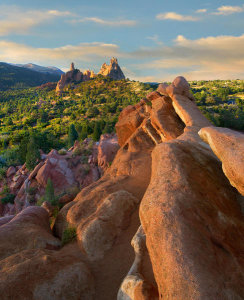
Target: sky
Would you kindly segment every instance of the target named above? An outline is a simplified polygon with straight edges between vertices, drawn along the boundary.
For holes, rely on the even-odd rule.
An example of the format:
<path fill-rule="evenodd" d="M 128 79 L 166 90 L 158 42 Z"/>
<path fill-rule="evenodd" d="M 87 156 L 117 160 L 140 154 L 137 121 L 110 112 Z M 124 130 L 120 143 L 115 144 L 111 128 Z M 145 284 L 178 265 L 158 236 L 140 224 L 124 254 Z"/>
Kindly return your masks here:
<path fill-rule="evenodd" d="M 92 0 L 88 1 L 78 0 L 0 0 L 0 61 L 11 63 L 33 63 L 45 66 L 55 66 L 67 71 L 72 61 L 82 71 L 89 69 L 98 72 L 102 63 L 108 62 L 111 57 L 117 57 L 120 65 L 126 77 L 132 79 L 146 82 L 151 81 L 161 82 L 173 80 L 177 75 L 183 75 L 189 80 L 236 79 L 244 79 L 244 1 L 236 0 L 214 0 L 210 1 L 190 0 L 185 1 L 179 0 L 122 0 Z"/>

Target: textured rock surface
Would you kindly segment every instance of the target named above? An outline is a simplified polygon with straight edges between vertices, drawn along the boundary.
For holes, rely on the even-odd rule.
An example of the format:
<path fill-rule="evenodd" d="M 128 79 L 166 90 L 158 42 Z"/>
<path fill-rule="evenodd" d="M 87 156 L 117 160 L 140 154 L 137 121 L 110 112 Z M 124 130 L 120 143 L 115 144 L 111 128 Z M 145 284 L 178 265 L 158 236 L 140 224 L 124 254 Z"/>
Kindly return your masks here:
<path fill-rule="evenodd" d="M 110 61 L 110 65 L 107 65 L 105 62 L 102 66 L 98 74 L 100 74 L 104 76 L 107 76 L 115 80 L 118 80 L 125 79 L 125 77 L 119 65 L 118 66 L 118 61 L 117 59 L 113 57 Z"/>
<path fill-rule="evenodd" d="M 3 259 L 11 255 L 19 252 L 26 249 L 34 249 L 38 248 L 49 249 L 58 249 L 61 245 L 59 240 L 54 237 L 53 236 L 50 229 L 49 222 L 48 214 L 44 208 L 38 207 L 28 207 L 8 222 L 0 227 L 0 259 Z"/>
<path fill-rule="evenodd" d="M 240 195 L 231 186 L 221 170 L 221 165 L 212 152 L 198 137 L 198 131 L 204 126 L 210 125 L 195 105 L 191 97 L 187 96 L 187 87 L 184 83 L 181 90 L 174 84 L 169 87 L 162 86 L 157 91 L 171 96 L 175 110 L 185 124 L 184 134 L 173 140 L 162 143 L 156 146 L 152 153 L 152 174 L 150 184 L 145 194 L 140 207 L 140 218 L 147 237 L 147 246 L 152 263 L 153 269 L 159 292 L 160 299 L 242 299 L 244 295 L 243 283 L 243 258 L 244 244 L 243 239 L 244 227 L 243 218 L 238 201 Z"/>
<path fill-rule="evenodd" d="M 206 128 L 202 128 L 199 132 L 200 137 L 207 143 L 208 143 L 215 154 L 221 161 L 223 170 L 232 185 L 244 196 L 244 134 L 226 128 L 208 127 Z"/>
<path fill-rule="evenodd" d="M 108 168 L 114 159 L 115 156 L 120 147 L 119 146 L 117 136 L 113 134 L 105 134 L 101 136 L 100 141 L 98 147 L 98 166 L 104 171 Z"/>
<path fill-rule="evenodd" d="M 155 282 L 150 282 L 149 275 L 152 271 L 151 270 L 151 263 L 148 264 L 145 270 L 145 262 L 148 261 L 148 255 L 146 247 L 146 238 L 141 225 L 133 238 L 131 243 L 134 249 L 135 253 L 135 259 L 132 266 L 127 275 L 123 281 L 121 285 L 117 296 L 117 300 L 128 300 L 132 299 L 137 300 L 154 300 L 158 299 L 158 294 Z"/>
<path fill-rule="evenodd" d="M 56 91 L 58 94 L 62 93 L 64 89 L 68 84 L 77 83 L 81 82 L 83 78 L 83 73 L 79 70 L 74 68 L 74 63 L 71 63 L 71 66 L 69 71 L 64 74 L 61 75 L 61 78 L 57 85 L 56 90 Z"/>
<path fill-rule="evenodd" d="M 29 250 L 25 250 L 0 261 L 0 285 L 1 299 L 6 300 L 10 299 L 15 300 L 25 299 L 46 300 L 66 300 L 70 299 L 78 300 L 82 299 L 87 300 L 92 300 L 94 293 L 94 285 L 92 276 L 88 268 L 82 261 L 77 249 L 65 249 L 65 248 L 60 251 L 45 250 L 41 249 Z"/>

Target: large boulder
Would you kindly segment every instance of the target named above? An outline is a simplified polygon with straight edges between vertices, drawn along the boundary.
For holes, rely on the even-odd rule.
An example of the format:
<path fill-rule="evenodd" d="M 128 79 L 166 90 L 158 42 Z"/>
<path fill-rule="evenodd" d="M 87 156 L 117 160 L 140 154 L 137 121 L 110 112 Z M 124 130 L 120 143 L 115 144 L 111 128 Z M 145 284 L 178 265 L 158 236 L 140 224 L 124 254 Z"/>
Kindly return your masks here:
<path fill-rule="evenodd" d="M 39 248 L 48 249 L 58 249 L 61 244 L 59 240 L 53 236 L 50 229 L 48 213 L 44 208 L 38 207 L 28 207 L 5 224 L 0 227 L 0 260 L 26 249 L 35 249 Z"/>
<path fill-rule="evenodd" d="M 208 143 L 215 154 L 220 160 L 222 163 L 222 167 L 225 174 L 229 180 L 232 185 L 244 196 L 244 134 L 225 128 L 209 127 L 205 127 L 207 128 L 202 128 L 199 132 L 200 137 L 207 143 Z"/>
<path fill-rule="evenodd" d="M 65 248 L 60 251 L 56 251 L 40 249 L 23 250 L 0 261 L 0 291 L 2 300 L 9 300 L 7 299 L 18 300 L 22 299 L 29 300 L 66 300 L 70 299 L 74 300 L 78 300 L 82 299 L 87 300 L 94 300 L 94 282 L 90 271 L 86 265 L 82 262 L 82 259 L 76 249 L 70 248 Z"/>
<path fill-rule="evenodd" d="M 120 147 L 119 148 L 117 136 L 113 134 L 105 134 L 103 135 L 102 135 L 99 142 L 98 151 L 98 166 L 104 171 L 109 167 L 114 159 L 115 156 Z"/>
<path fill-rule="evenodd" d="M 198 131 L 203 127 L 211 125 L 200 112 L 193 101 L 187 94 L 187 89 L 175 89 L 174 85 L 164 91 L 171 97 L 176 112 L 185 125 L 184 133 L 175 139 L 156 145 L 152 153 L 152 174 L 150 184 L 143 198 L 140 208 L 140 219 L 147 238 L 146 243 L 152 263 L 154 273 L 158 288 L 160 299 L 242 299 L 244 295 L 244 291 L 242 283 L 244 278 L 242 254 L 244 250 L 243 236 L 244 230 L 244 224 L 239 201 L 240 194 L 230 185 L 221 169 L 221 165 L 208 146 L 202 142 L 198 135 Z"/>

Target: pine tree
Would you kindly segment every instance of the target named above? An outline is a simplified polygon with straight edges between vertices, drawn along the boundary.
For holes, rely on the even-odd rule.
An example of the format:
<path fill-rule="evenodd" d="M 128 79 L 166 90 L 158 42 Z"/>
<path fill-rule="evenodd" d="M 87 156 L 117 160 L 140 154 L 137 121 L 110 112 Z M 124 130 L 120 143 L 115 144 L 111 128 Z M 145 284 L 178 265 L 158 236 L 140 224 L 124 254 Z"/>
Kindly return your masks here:
<path fill-rule="evenodd" d="M 107 122 L 103 130 L 103 133 L 110 133 L 111 132 L 110 127 L 108 122 Z"/>
<path fill-rule="evenodd" d="M 80 139 L 83 140 L 86 138 L 87 138 L 88 132 L 88 128 L 87 124 L 84 124 L 82 127 L 81 134 L 80 135 Z"/>
<path fill-rule="evenodd" d="M 33 136 L 31 136 L 29 142 L 27 146 L 26 162 L 26 166 L 28 170 L 32 170 L 36 166 L 38 161 L 40 158 L 40 152 Z"/>
<path fill-rule="evenodd" d="M 48 179 L 45 192 L 44 197 L 45 201 L 46 201 L 53 205 L 56 205 L 56 201 L 55 197 L 53 184 L 51 179 L 49 177 Z"/>
<path fill-rule="evenodd" d="M 98 122 L 96 122 L 95 125 L 93 133 L 93 137 L 92 135 L 94 141 L 98 141 L 100 137 L 101 133 L 100 127 Z"/>
<path fill-rule="evenodd" d="M 71 147 L 75 144 L 74 143 L 78 138 L 78 134 L 75 128 L 74 124 L 71 124 L 69 129 L 68 136 L 68 146 Z"/>

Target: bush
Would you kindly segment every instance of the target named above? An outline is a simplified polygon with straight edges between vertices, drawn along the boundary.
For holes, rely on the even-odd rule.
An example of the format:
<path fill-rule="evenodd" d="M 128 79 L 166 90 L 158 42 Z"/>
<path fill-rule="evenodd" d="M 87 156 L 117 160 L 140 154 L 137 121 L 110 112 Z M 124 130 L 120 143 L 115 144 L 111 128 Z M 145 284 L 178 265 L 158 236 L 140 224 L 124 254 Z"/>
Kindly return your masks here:
<path fill-rule="evenodd" d="M 41 157 L 40 156 L 40 152 L 37 145 L 35 140 L 34 137 L 31 137 L 29 143 L 27 147 L 26 162 L 26 166 L 28 170 L 30 170 L 34 169 L 38 162 Z"/>
<path fill-rule="evenodd" d="M 51 205 L 56 206 L 57 204 L 57 200 L 54 193 L 54 189 L 53 184 L 50 178 L 48 178 L 48 179 L 45 192 L 44 197 L 44 201 L 46 201 L 50 203 Z"/>
<path fill-rule="evenodd" d="M 58 152 L 59 155 L 66 155 L 67 153 L 66 149 L 60 149 Z"/>
<path fill-rule="evenodd" d="M 0 170 L 0 180 L 1 180 L 6 177 L 6 173 L 7 169 L 6 167 L 1 167 Z"/>
<path fill-rule="evenodd" d="M 64 245 L 68 243 L 72 242 L 76 240 L 77 233 L 76 232 L 76 228 L 70 227 L 66 229 L 65 229 L 62 235 L 62 245 Z"/>
<path fill-rule="evenodd" d="M 5 194 L 7 195 L 1 199 L 2 204 L 6 204 L 9 203 L 13 204 L 14 203 L 15 195 L 13 194 L 7 193 L 9 194 Z"/>
<path fill-rule="evenodd" d="M 75 144 L 74 143 L 78 138 L 78 134 L 74 125 L 75 124 L 71 124 L 69 129 L 68 136 L 68 146 L 71 147 Z"/>

